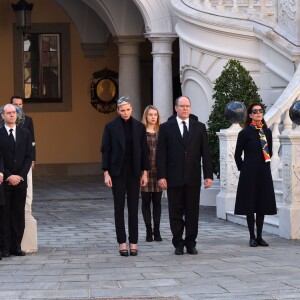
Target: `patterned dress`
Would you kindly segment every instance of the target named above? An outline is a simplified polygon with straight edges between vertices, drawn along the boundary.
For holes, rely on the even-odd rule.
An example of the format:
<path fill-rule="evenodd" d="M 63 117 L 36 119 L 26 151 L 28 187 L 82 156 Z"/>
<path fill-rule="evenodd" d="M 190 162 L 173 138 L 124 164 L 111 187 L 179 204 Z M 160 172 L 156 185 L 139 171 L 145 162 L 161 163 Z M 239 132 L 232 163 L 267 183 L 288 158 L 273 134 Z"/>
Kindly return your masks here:
<path fill-rule="evenodd" d="M 156 157 L 156 149 L 158 138 L 156 134 L 157 133 L 153 133 L 147 132 L 147 140 L 150 150 L 149 159 L 149 163 L 150 167 L 148 173 L 148 183 L 145 187 L 141 187 L 141 191 L 144 192 L 161 192 L 164 190 L 158 186 L 157 182 L 157 178 Z"/>

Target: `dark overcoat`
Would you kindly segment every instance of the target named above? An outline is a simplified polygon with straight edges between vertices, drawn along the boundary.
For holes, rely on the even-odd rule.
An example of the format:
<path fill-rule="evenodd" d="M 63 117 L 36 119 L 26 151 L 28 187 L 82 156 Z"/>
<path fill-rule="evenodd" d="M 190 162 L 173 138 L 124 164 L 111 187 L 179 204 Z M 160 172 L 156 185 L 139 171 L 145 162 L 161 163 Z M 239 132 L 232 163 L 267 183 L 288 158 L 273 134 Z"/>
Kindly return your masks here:
<path fill-rule="evenodd" d="M 23 127 L 24 128 L 28 129 L 31 135 L 32 143 L 32 149 L 33 153 L 32 154 L 33 160 L 35 163 L 36 159 L 36 155 L 35 140 L 34 127 L 32 118 L 26 115 L 25 116 L 25 121 Z"/>
<path fill-rule="evenodd" d="M 3 187 L 3 183 L 1 183 L 0 186 L 0 205 L 4 205 L 5 203 L 4 196 Z M 3 175 L 4 173 L 4 169 L 3 158 L 1 150 L 0 153 L 0 171 Z"/>
<path fill-rule="evenodd" d="M 201 186 L 201 166 L 202 164 L 204 178 L 213 178 L 212 161 L 210 156 L 208 139 L 205 124 L 189 118 L 189 134 L 187 144 L 185 146 L 178 124 L 177 119 L 174 118 L 160 126 L 157 148 L 157 176 L 158 180 L 164 178 L 167 180 L 168 187 L 193 186 Z"/>
<path fill-rule="evenodd" d="M 102 170 L 108 170 L 111 177 L 112 176 L 119 176 L 122 168 L 125 156 L 125 149 L 126 143 L 124 131 L 122 121 L 120 115 L 117 118 L 110 122 L 106 124 L 103 135 L 102 140 L 101 150 L 102 154 Z M 146 130 L 144 124 L 131 117 L 132 121 L 132 142 L 133 172 L 134 176 L 140 177 L 142 171 L 149 169 L 149 148 L 147 143 Z"/>
<path fill-rule="evenodd" d="M 256 213 L 267 215 L 273 215 L 277 213 L 276 206 L 275 196 L 272 177 L 271 173 L 270 162 L 265 162 L 259 137 L 259 131 L 250 126 L 248 126 L 239 132 L 235 152 L 235 159 L 237 167 L 240 173 L 236 197 L 235 214 L 246 215 Z M 265 128 L 263 129 L 267 139 L 270 156 L 272 156 L 272 134 L 269 128 Z M 244 152 L 244 158 L 241 157 Z"/>
<path fill-rule="evenodd" d="M 0 150 L 3 156 L 4 170 L 4 181 L 3 185 L 5 190 L 11 190 L 19 188 L 27 188 L 27 175 L 31 166 L 33 160 L 32 157 L 32 141 L 30 133 L 27 129 L 16 126 L 16 143 L 14 149 L 9 140 L 9 136 L 4 125 L 0 130 Z M 11 175 L 19 175 L 24 179 L 17 186 L 13 186 L 9 185 L 7 179 Z"/>

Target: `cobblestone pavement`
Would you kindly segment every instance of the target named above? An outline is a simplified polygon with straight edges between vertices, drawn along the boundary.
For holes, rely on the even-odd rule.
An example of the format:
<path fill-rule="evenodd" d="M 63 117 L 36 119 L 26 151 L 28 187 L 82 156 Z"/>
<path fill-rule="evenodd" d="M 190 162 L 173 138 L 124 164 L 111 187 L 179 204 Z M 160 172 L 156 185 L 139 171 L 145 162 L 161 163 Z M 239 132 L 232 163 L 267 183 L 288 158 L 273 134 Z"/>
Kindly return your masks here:
<path fill-rule="evenodd" d="M 139 253 L 138 257 L 119 257 L 114 229 L 112 192 L 103 186 L 102 179 L 92 176 L 62 178 L 34 178 L 34 193 L 33 214 L 38 223 L 38 237 L 39 251 L 35 254 L 28 254 L 24 257 L 16 257 L 4 258 L 0 263 L 0 299 L 105 299 L 109 298 L 120 299 L 247 299 L 300 299 L 300 241 L 289 241 L 270 234 L 264 234 L 265 240 L 270 243 L 270 247 L 249 248 L 248 243 L 248 233 L 245 227 L 218 220 L 215 216 L 215 207 L 201 207 L 197 248 L 200 254 L 176 256 L 171 241 L 167 210 L 166 199 L 163 199 L 162 220 L 161 227 L 163 242 L 145 242 L 145 229 L 140 212 L 140 231 Z"/>

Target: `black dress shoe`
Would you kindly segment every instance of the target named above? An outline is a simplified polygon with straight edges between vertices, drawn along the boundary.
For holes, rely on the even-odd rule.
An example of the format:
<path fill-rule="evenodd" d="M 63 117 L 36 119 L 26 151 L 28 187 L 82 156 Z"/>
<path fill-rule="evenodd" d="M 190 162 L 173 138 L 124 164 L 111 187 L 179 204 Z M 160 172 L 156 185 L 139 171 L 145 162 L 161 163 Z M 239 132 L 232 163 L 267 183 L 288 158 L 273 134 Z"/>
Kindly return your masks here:
<path fill-rule="evenodd" d="M 198 253 L 198 252 L 196 248 L 194 247 L 190 247 L 188 248 L 187 249 L 187 253 L 193 255 L 199 254 Z"/>
<path fill-rule="evenodd" d="M 10 252 L 9 251 L 5 251 L 5 250 L 1 252 L 2 257 L 6 258 L 11 256 Z"/>
<path fill-rule="evenodd" d="M 249 243 L 250 247 L 257 247 L 257 243 L 256 239 L 250 239 Z"/>
<path fill-rule="evenodd" d="M 18 250 L 12 251 L 11 252 L 12 255 L 19 256 L 24 256 L 27 254 L 25 252 L 19 249 Z"/>
<path fill-rule="evenodd" d="M 257 240 L 257 244 L 258 246 L 262 246 L 266 247 L 270 245 L 269 244 L 265 242 L 262 238 L 258 239 Z"/>
<path fill-rule="evenodd" d="M 178 255 L 183 255 L 184 253 L 184 248 L 180 246 L 177 246 L 175 249 L 175 254 Z"/>
<path fill-rule="evenodd" d="M 124 250 L 119 250 L 120 257 L 121 256 L 127 257 L 128 255 L 128 250 L 126 249 L 122 249 Z"/>
<path fill-rule="evenodd" d="M 130 249 L 130 256 L 137 256 L 138 254 L 138 249 Z"/>

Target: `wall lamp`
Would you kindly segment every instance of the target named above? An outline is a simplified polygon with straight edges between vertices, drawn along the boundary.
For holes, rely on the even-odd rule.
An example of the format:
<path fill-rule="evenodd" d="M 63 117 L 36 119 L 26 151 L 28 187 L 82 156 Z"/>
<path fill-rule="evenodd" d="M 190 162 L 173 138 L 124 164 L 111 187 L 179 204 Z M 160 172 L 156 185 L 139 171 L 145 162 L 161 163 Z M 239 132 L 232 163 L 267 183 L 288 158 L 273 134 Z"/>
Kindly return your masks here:
<path fill-rule="evenodd" d="M 13 4 L 11 5 L 16 17 L 16 26 L 19 32 L 24 36 L 29 33 L 29 32 L 31 28 L 31 13 L 33 8 L 33 4 L 28 3 L 24 0 L 20 0 L 17 4 Z"/>

